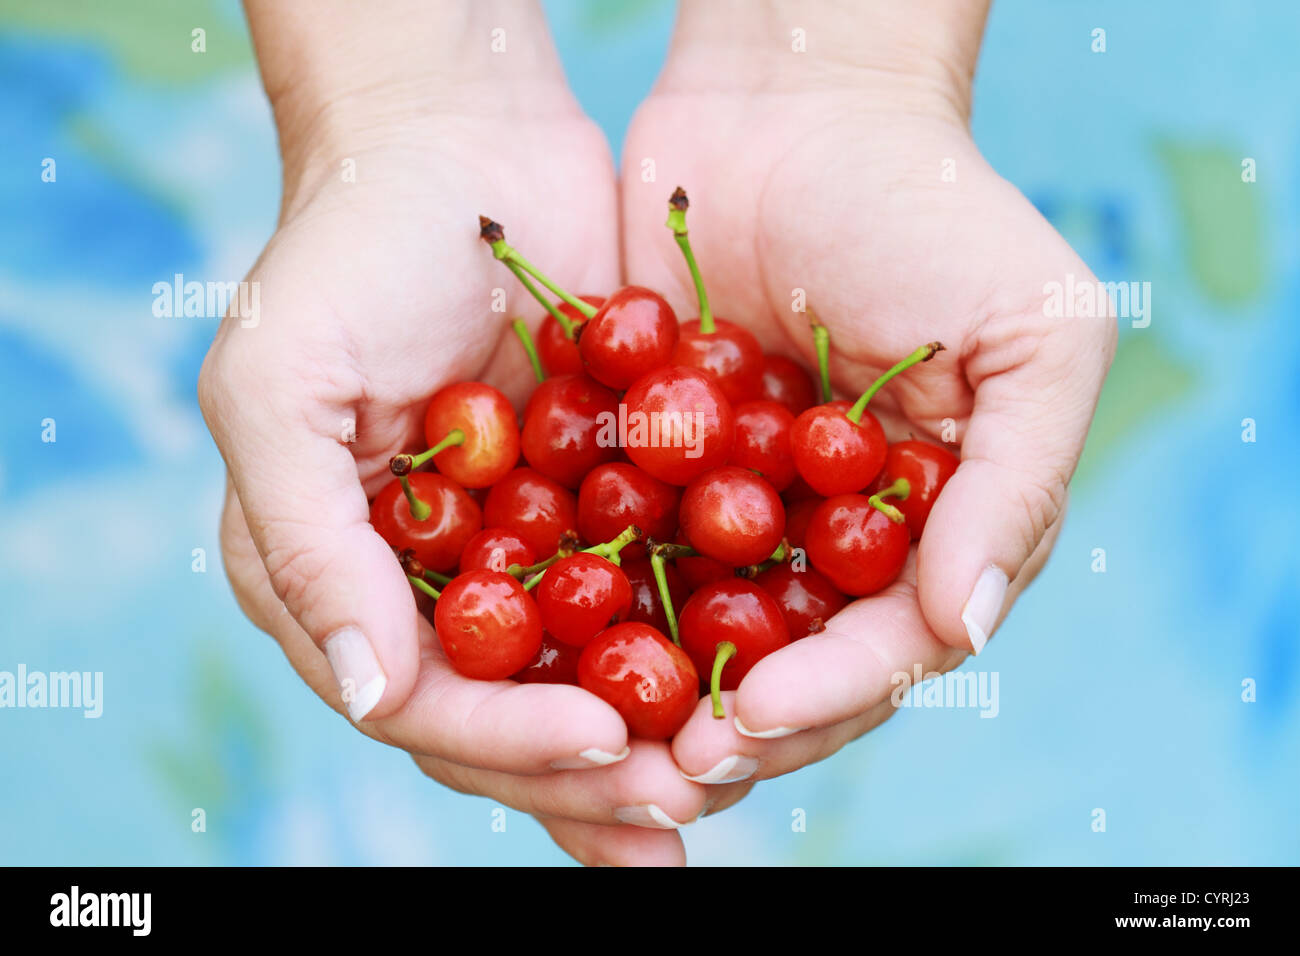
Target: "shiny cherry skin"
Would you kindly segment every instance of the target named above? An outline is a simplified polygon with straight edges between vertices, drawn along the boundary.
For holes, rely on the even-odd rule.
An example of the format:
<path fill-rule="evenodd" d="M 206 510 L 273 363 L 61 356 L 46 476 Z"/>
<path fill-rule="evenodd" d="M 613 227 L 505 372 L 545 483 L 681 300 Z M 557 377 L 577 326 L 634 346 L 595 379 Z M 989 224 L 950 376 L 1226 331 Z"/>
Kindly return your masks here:
<path fill-rule="evenodd" d="M 624 560 L 621 566 L 627 578 L 632 591 L 632 606 L 625 620 L 644 623 L 668 633 L 669 625 L 658 590 L 651 563 L 646 557 L 641 559 Z M 675 609 L 683 606 L 690 593 L 682 576 L 673 563 L 667 561 L 664 565 L 664 574 L 671 600 Z M 629 549 L 625 547 L 622 553 L 626 554 Z"/>
<path fill-rule="evenodd" d="M 870 503 L 867 495 L 847 494 L 830 497 L 820 504 L 811 517 L 807 531 L 807 553 L 812 565 L 843 593 L 860 597 L 878 592 L 897 579 L 907 559 L 911 536 L 905 522 L 895 522 Z"/>
<path fill-rule="evenodd" d="M 781 403 L 796 417 L 816 403 L 817 392 L 811 373 L 793 359 L 779 355 L 765 355 L 760 398 Z"/>
<path fill-rule="evenodd" d="M 709 585 L 693 593 L 680 612 L 678 633 L 683 647 L 706 682 L 712 673 L 718 642 L 729 641 L 735 645 L 736 653 L 723 668 L 720 681 L 720 690 L 735 690 L 749 671 L 760 659 L 791 643 L 788 627 L 776 599 L 751 581 L 739 577 Z"/>
<path fill-rule="evenodd" d="M 620 567 L 601 556 L 580 552 L 562 559 L 545 571 L 535 590 L 544 628 L 556 639 L 576 647 L 584 647 L 604 629 L 626 619 L 632 604 L 632 588 Z"/>
<path fill-rule="evenodd" d="M 584 324 L 578 337 L 578 349 L 588 374 L 604 385 L 617 390 L 626 389 L 648 372 L 670 364 L 679 338 L 679 327 L 675 314 L 667 302 L 655 292 L 639 286 L 628 286 L 618 290 L 607 299 L 593 317 Z"/>
<path fill-rule="evenodd" d="M 921 536 L 930 512 L 938 496 L 959 465 L 959 459 L 945 448 L 914 440 L 905 440 L 890 445 L 881 475 L 873 485 L 873 491 L 887 487 L 902 477 L 911 484 L 907 499 L 888 499 L 905 516 L 912 540 L 918 540 Z"/>
<path fill-rule="evenodd" d="M 887 443 L 883 429 L 870 411 L 864 411 L 859 423 L 852 422 L 846 414 L 851 407 L 848 402 L 836 401 L 808 409 L 796 418 L 790 432 L 792 453 L 799 474 L 819 495 L 828 496 L 857 492 L 869 486 L 879 474 L 885 462 Z"/>
<path fill-rule="evenodd" d="M 610 438 L 618 415 L 618 399 L 615 393 L 584 374 L 551 377 L 539 384 L 528 401 L 521 438 L 521 448 L 529 466 L 571 489 L 576 489 L 593 468 L 615 459 L 619 453 L 617 441 Z"/>
<path fill-rule="evenodd" d="M 489 570 L 504 572 L 514 564 L 527 568 L 538 561 L 536 554 L 523 538 L 514 532 L 503 528 L 489 527 L 482 530 L 469 539 L 460 555 L 459 566 L 461 574 L 473 570 Z"/>
<path fill-rule="evenodd" d="M 531 662 L 540 649 L 543 632 L 539 610 L 533 599 L 518 581 L 508 574 L 481 570 L 459 575 L 444 587 L 435 605 L 434 626 L 441 644 L 454 668 L 463 675 L 480 680 L 497 680 L 510 677 Z"/>
<path fill-rule="evenodd" d="M 624 396 L 627 421 L 626 452 L 633 463 L 660 480 L 675 485 L 685 485 L 701 473 L 725 463 L 734 443 L 734 415 L 732 407 L 715 382 L 698 370 L 675 365 L 653 371 L 637 380 Z"/>
<path fill-rule="evenodd" d="M 425 416 L 425 437 L 430 448 L 436 445 L 458 428 L 466 435 L 463 443 L 445 448 L 432 458 L 437 470 L 465 488 L 487 487 L 495 483 L 516 465 L 520 448 L 520 438 L 515 412 L 508 399 L 497 389 L 479 382 L 464 382 L 446 386 L 434 394 Z"/>
<path fill-rule="evenodd" d="M 566 302 L 557 302 L 557 310 L 575 325 L 574 340 L 566 337 L 564 330 L 549 312 L 544 317 L 536 338 L 536 346 L 544 369 L 550 376 L 583 373 L 584 368 L 577 344 L 578 328 L 587 321 L 586 316 Z M 605 303 L 602 297 L 579 295 L 579 299 L 598 309 Z"/>
<path fill-rule="evenodd" d="M 661 481 L 635 466 L 627 463 L 610 463 L 597 466 L 583 480 L 578 492 L 578 530 L 583 540 L 597 542 L 612 540 L 630 525 L 635 525 L 647 537 L 661 541 L 670 540 L 677 529 L 681 489 Z M 643 541 L 636 541 L 624 547 L 621 553 L 625 560 L 645 553 Z"/>
<path fill-rule="evenodd" d="M 701 331 L 699 319 L 682 324 L 672 364 L 699 369 L 712 377 L 728 400 L 735 404 L 759 398 L 762 389 L 763 355 L 758 341 L 747 329 L 721 318 L 714 318 L 715 331 L 711 333 Z"/>
<path fill-rule="evenodd" d="M 578 664 L 579 685 L 608 703 L 621 715 L 631 735 L 649 740 L 666 740 L 676 734 L 692 715 L 699 698 L 699 675 L 687 654 L 655 628 L 639 622 L 624 622 L 607 629 L 584 648 Z"/>
<path fill-rule="evenodd" d="M 681 528 L 688 541 L 700 554 L 733 567 L 741 567 L 759 563 L 769 558 L 781 542 L 785 526 L 785 510 L 779 495 L 766 479 L 744 468 L 728 465 L 705 472 L 689 484 L 684 491 L 680 511 Z"/>
<path fill-rule="evenodd" d="M 797 571 L 788 563 L 780 563 L 757 575 L 752 581 L 776 600 L 786 622 L 791 640 L 797 640 L 822 630 L 826 621 L 846 605 L 849 600 L 825 576 L 810 566 Z"/>
<path fill-rule="evenodd" d="M 786 522 L 785 537 L 792 548 L 806 548 L 807 528 L 812 515 L 824 499 L 817 496 L 805 498 L 786 504 Z"/>
<path fill-rule="evenodd" d="M 542 642 L 539 650 L 532 662 L 511 677 L 518 683 L 540 683 L 577 685 L 577 664 L 581 653 L 579 649 L 555 640 L 552 636 L 543 632 Z"/>
<path fill-rule="evenodd" d="M 564 535 L 577 535 L 577 500 L 573 493 L 554 480 L 530 468 L 518 468 L 508 474 L 489 491 L 483 510 L 485 524 L 489 527 L 500 527 L 514 532 L 531 548 L 539 561 L 554 555 Z"/>
<path fill-rule="evenodd" d="M 442 572 L 454 569 L 465 545 L 482 527 L 482 514 L 478 505 L 461 487 L 445 476 L 433 473 L 419 472 L 407 476 L 414 494 L 431 509 L 429 516 L 421 521 L 414 517 L 399 480 L 395 479 L 383 487 L 371 505 L 370 522 L 389 545 L 399 550 L 412 549 L 417 560 L 427 569 Z"/>
<path fill-rule="evenodd" d="M 735 406 L 735 438 L 729 464 L 752 470 L 766 478 L 779 493 L 791 485 L 797 475 L 790 444 L 790 432 L 795 416 L 782 404 L 766 400 L 757 400 Z"/>

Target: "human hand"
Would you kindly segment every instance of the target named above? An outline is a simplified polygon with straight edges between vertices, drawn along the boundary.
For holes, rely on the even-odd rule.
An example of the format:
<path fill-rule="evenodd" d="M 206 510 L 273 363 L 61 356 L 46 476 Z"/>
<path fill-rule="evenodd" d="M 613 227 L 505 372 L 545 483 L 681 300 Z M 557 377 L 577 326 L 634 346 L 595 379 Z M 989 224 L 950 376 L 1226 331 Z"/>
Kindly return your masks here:
<path fill-rule="evenodd" d="M 452 671 L 389 547 L 369 525 L 367 499 L 389 480 L 388 457 L 421 446 L 423 407 L 437 386 L 463 378 L 489 381 L 519 400 L 531 377 L 525 357 L 508 332 L 507 315 L 542 316 L 477 239 L 477 214 L 491 211 L 523 248 L 544 250 L 548 269 L 571 289 L 605 292 L 618 281 L 615 191 L 609 149 L 567 90 L 539 11 L 531 5 L 476 4 L 471 12 L 428 11 L 426 5 L 393 1 L 358 18 L 348 3 L 313 3 L 307 15 L 286 3 L 249 3 L 249 16 L 280 135 L 285 168 L 281 223 L 247 279 L 260 287 L 257 324 L 231 314 L 219 331 L 199 379 L 200 405 L 230 471 L 221 538 L 225 564 L 237 598 L 253 622 L 276 638 L 295 669 L 322 698 L 371 737 L 409 751 L 426 774 L 460 791 L 477 793 L 538 816 L 561 846 L 584 862 L 681 862 L 682 846 L 675 832 L 647 828 L 692 820 L 712 801 L 736 800 L 681 779 L 665 745 L 628 740 L 623 722 L 613 708 L 577 687 L 474 681 Z M 506 28 L 510 54 L 497 57 L 488 49 L 493 27 Z M 489 311 L 497 288 L 507 290 L 509 312 Z"/>
<path fill-rule="evenodd" d="M 1087 267 L 1028 202 L 985 163 L 968 132 L 969 84 L 985 13 L 980 4 L 934 1 L 912 5 L 745 5 L 684 0 L 668 65 L 632 125 L 624 151 L 624 244 L 628 280 L 662 290 L 685 319 L 697 314 L 690 279 L 663 224 L 672 187 L 682 183 L 692 197 L 691 238 L 716 313 L 752 328 L 769 351 L 796 353 L 814 362 L 807 314 L 791 310 L 798 289 L 831 333 L 833 382 L 854 397 L 885 369 L 926 341 L 941 340 L 948 350 L 895 380 L 871 404 L 890 438 L 956 439 L 963 460 L 929 517 L 925 534 L 897 583 L 835 615 L 824 630 L 762 660 L 724 703 L 737 722 L 714 720 L 706 700 L 672 744 L 683 773 L 706 782 L 771 778 L 827 756 L 893 714 L 891 694 L 918 663 L 926 675 L 951 669 L 983 644 L 1045 562 L 1059 531 L 1067 491 L 1114 348 L 1115 322 L 1104 319 L 1054 320 L 1043 314 L 1045 282 L 1093 279 Z M 793 29 L 806 30 L 807 54 L 790 49 Z M 641 179 L 646 159 L 654 161 L 655 182 Z"/>

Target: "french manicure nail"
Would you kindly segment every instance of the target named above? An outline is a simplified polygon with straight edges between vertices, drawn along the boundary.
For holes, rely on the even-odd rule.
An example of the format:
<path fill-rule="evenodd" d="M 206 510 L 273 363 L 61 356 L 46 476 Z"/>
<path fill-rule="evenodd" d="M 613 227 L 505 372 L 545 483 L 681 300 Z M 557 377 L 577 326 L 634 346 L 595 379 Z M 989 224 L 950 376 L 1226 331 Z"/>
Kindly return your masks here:
<path fill-rule="evenodd" d="M 963 609 L 961 618 L 967 630 L 974 652 L 977 656 L 984 648 L 995 626 L 1003 605 L 1009 581 L 1007 576 L 998 566 L 988 566 L 980 575 Z"/>
<path fill-rule="evenodd" d="M 657 806 L 653 804 L 624 807 L 615 809 L 615 815 L 618 820 L 624 823 L 647 828 L 666 829 L 678 829 L 683 825 L 673 820 Z"/>
<path fill-rule="evenodd" d="M 587 769 L 605 766 L 624 760 L 630 753 L 630 747 L 625 746 L 621 752 L 615 754 L 595 748 L 589 748 L 581 752 L 575 757 L 558 759 L 549 764 L 553 770 Z"/>
<path fill-rule="evenodd" d="M 354 722 L 364 719 L 382 697 L 387 684 L 387 679 L 369 642 L 361 631 L 354 627 L 345 627 L 331 634 L 323 643 L 324 650 L 351 718 Z"/>
<path fill-rule="evenodd" d="M 758 767 L 758 759 L 742 755 L 732 755 L 725 758 L 704 774 L 693 776 L 682 773 L 684 779 L 703 784 L 724 784 L 737 782 L 747 779 L 755 773 Z"/>
<path fill-rule="evenodd" d="M 776 727 L 765 731 L 752 731 L 745 727 L 738 716 L 734 720 L 734 724 L 738 732 L 745 736 L 757 739 L 775 739 L 793 735 L 807 728 Z"/>

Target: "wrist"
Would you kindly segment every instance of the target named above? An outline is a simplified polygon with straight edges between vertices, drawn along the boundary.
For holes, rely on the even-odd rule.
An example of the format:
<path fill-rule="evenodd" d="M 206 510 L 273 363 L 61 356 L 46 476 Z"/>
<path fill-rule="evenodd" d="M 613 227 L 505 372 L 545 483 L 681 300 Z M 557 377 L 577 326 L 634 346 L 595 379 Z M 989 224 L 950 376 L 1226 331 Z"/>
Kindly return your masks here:
<path fill-rule="evenodd" d="M 677 83 L 698 91 L 704 81 L 714 90 L 755 91 L 783 94 L 832 91 L 880 96 L 894 107 L 948 115 L 964 124 L 969 120 L 972 80 L 990 0 L 858 0 L 852 3 L 812 2 L 805 0 L 681 0 L 669 63 L 660 82 L 661 90 L 670 92 Z"/>

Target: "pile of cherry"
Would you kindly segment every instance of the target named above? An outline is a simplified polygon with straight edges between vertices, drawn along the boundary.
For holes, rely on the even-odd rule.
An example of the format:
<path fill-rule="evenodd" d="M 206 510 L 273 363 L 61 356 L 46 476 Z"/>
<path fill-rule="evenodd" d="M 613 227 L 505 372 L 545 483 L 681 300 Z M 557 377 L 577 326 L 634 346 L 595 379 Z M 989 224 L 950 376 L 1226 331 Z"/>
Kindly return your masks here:
<path fill-rule="evenodd" d="M 432 397 L 424 422 L 428 451 L 392 458 L 393 480 L 373 499 L 370 522 L 393 548 L 413 586 L 433 600 L 433 626 L 452 666 L 471 678 L 577 684 L 616 707 L 634 736 L 669 738 L 689 719 L 706 685 L 717 717 L 724 715 L 719 691 L 734 689 L 759 659 L 814 632 L 853 597 L 873 594 L 895 581 L 957 459 L 944 448 L 912 440 L 889 443 L 867 403 L 890 378 L 942 350 L 940 343 L 925 344 L 888 371 L 854 403 L 830 400 L 827 330 L 812 321 L 821 382 L 789 358 L 764 354 L 750 331 L 713 315 L 687 236 L 685 195 L 679 188 L 670 201 L 669 224 L 698 290 L 700 318 L 681 325 L 665 299 L 645 287 L 625 286 L 604 299 L 565 293 L 506 243 L 502 226 L 482 217 L 481 237 L 548 311 L 535 343 L 522 320 L 513 323 L 538 380 L 520 421 L 507 397 L 486 383 L 449 384 Z M 534 280 L 559 297 L 554 304 Z"/>

